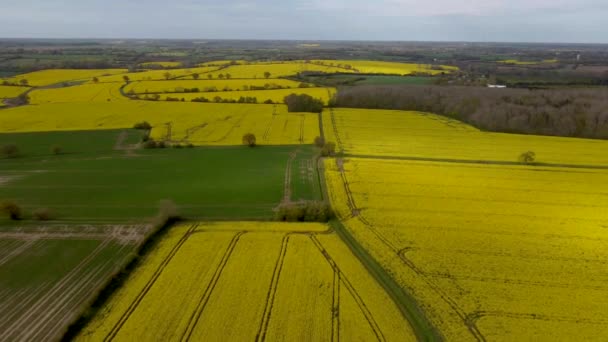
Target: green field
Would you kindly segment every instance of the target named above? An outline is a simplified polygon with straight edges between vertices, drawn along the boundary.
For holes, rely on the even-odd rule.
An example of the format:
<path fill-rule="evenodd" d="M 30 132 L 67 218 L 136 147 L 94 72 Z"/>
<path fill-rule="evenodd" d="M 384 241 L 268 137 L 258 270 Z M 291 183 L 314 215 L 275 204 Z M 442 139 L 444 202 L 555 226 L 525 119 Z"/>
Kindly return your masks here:
<path fill-rule="evenodd" d="M 425 76 L 405 76 L 383 75 L 368 75 L 328 74 L 330 75 L 312 76 L 302 77 L 301 81 L 312 83 L 319 85 L 335 87 L 340 86 L 373 85 L 424 85 L 433 84 L 436 78 Z"/>
<path fill-rule="evenodd" d="M 141 150 L 113 150 L 122 131 L 109 131 L 0 134 L 0 144 L 13 143 L 19 147 L 22 157 L 0 160 L 0 177 L 5 180 L 0 192 L 0 198 L 13 200 L 22 206 L 27 214 L 38 208 L 50 208 L 60 221 L 96 222 L 119 222 L 140 220 L 155 215 L 159 200 L 171 199 L 178 205 L 183 216 L 194 219 L 272 219 L 274 209 L 284 197 L 286 169 L 289 163 L 291 199 L 317 199 L 320 195 L 317 172 L 313 158 L 314 150 L 309 146 L 267 146 L 252 148 L 239 146 L 223 147 Z M 139 131 L 127 130 L 128 134 L 125 144 L 137 141 Z M 52 145 L 62 146 L 62 155 L 52 155 L 49 149 Z M 7 218 L 2 218 L 0 224 L 11 225 Z"/>
<path fill-rule="evenodd" d="M 135 249 L 137 241 L 122 240 L 86 234 L 75 230 L 50 232 L 41 230 L 37 233 L 0 232 L 0 327 L 0 341 L 31 340 L 54 340 L 61 337 L 67 325 L 85 309 L 94 293 L 100 290 L 108 277 L 122 266 L 130 253 Z M 137 232 L 132 227 L 132 234 Z"/>
<path fill-rule="evenodd" d="M 422 85 L 433 84 L 434 78 L 430 77 L 414 76 L 364 76 L 364 80 L 357 81 L 355 84 L 358 85 L 393 85 L 397 84 L 418 85 Z"/>

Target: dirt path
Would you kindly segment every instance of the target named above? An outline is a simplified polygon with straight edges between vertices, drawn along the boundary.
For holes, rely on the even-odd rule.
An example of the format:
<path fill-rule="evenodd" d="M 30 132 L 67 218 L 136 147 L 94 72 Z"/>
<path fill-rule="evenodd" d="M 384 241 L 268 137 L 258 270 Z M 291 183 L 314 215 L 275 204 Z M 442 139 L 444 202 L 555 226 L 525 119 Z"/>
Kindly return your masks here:
<path fill-rule="evenodd" d="M 122 150 L 125 148 L 124 143 L 128 137 L 128 132 L 126 131 L 122 131 L 117 138 L 116 142 L 114 146 L 114 150 Z"/>
<path fill-rule="evenodd" d="M 292 168 L 293 162 L 295 159 L 297 155 L 297 150 L 290 153 L 285 172 L 284 185 L 284 194 L 283 198 L 282 203 L 285 204 L 291 203 L 292 191 L 291 186 L 292 180 L 291 182 Z"/>
<path fill-rule="evenodd" d="M 4 185 L 16 180 L 22 177 L 20 176 L 0 176 L 0 185 Z"/>

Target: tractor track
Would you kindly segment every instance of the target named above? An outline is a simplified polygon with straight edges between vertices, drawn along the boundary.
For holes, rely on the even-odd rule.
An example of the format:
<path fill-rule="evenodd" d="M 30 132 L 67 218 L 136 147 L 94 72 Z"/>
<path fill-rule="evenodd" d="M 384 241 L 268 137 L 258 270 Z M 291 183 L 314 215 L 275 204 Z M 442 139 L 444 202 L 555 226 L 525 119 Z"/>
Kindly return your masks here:
<path fill-rule="evenodd" d="M 104 341 L 112 341 L 127 321 L 130 316 L 137 308 L 146 295 L 160 276 L 166 267 L 177 253 L 190 236 L 192 232 L 196 229 L 197 225 L 192 225 L 168 254 L 139 294 L 122 315 L 118 322 L 114 326 L 112 329 L 104 339 Z"/>

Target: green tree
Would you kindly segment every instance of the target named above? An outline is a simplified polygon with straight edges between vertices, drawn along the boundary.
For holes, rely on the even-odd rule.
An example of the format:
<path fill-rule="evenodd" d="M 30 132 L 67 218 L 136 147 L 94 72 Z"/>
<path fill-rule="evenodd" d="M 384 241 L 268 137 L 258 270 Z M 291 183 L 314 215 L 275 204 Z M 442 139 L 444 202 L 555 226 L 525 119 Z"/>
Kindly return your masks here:
<path fill-rule="evenodd" d="M 242 141 L 244 145 L 251 147 L 255 147 L 256 145 L 256 138 L 254 134 L 252 133 L 248 133 L 244 135 L 243 136 Z"/>
<path fill-rule="evenodd" d="M 531 151 L 528 151 L 523 153 L 519 156 L 518 161 L 523 164 L 530 164 L 534 163 L 536 159 L 536 155 L 535 152 Z"/>
<path fill-rule="evenodd" d="M 0 204 L 0 210 L 8 215 L 11 220 L 21 220 L 22 218 L 22 211 L 20 206 L 16 203 L 12 201 L 6 201 Z"/>

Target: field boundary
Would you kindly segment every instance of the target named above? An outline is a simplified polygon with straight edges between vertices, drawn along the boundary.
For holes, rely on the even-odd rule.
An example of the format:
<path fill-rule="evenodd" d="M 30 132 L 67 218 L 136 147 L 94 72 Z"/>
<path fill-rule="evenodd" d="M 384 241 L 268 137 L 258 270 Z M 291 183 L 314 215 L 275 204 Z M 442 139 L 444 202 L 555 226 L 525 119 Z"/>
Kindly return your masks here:
<path fill-rule="evenodd" d="M 172 248 L 168 255 L 167 255 L 135 299 L 129 306 L 127 310 L 123 314 L 119 320 L 104 339 L 104 341 L 110 341 L 114 339 L 122 327 L 128 320 L 131 315 L 137 308 L 148 292 L 162 273 L 166 267 L 189 237 L 196 227 L 196 225 L 192 225 L 184 235 L 180 239 L 176 245 Z"/>
<path fill-rule="evenodd" d="M 359 243 L 342 224 L 339 220 L 335 219 L 329 223 L 337 234 L 369 272 L 372 277 L 381 285 L 397 306 L 400 311 L 410 324 L 414 333 L 419 341 L 443 341 L 444 339 L 438 330 L 431 324 L 422 311 L 415 299 L 402 288 L 390 275 Z"/>
<path fill-rule="evenodd" d="M 73 321 L 67 327 L 60 341 L 72 341 L 92 319 L 95 315 L 120 287 L 131 275 L 148 252 L 152 250 L 173 224 L 177 222 L 176 220 L 169 220 L 155 230 L 150 231 L 143 241 L 133 252 L 130 259 L 125 260 L 121 267 L 112 274 L 106 282 L 100 285 L 99 290 L 91 299 L 85 310 L 76 315 Z"/>
<path fill-rule="evenodd" d="M 521 162 L 513 161 L 503 161 L 481 160 L 458 159 L 444 158 L 415 157 L 413 156 L 381 156 L 361 154 L 343 154 L 344 158 L 376 159 L 383 160 L 398 160 L 413 161 L 436 162 L 450 163 L 469 164 L 496 165 L 516 166 L 539 167 L 566 168 L 585 169 L 593 169 L 608 170 L 608 165 L 570 164 L 561 164 L 537 162 L 526 164 L 522 164 Z"/>
<path fill-rule="evenodd" d="M 322 255 L 337 276 L 338 278 L 338 301 L 339 299 L 339 290 L 340 284 L 344 284 L 348 292 L 351 294 L 357 305 L 366 319 L 378 341 L 387 341 L 383 333 L 367 306 L 359 294 L 346 275 L 342 272 L 337 264 L 314 234 L 309 236 L 312 242 Z M 333 313 L 332 326 L 335 325 L 333 319 L 336 319 L 339 327 L 339 301 L 337 310 L 332 312 Z"/>

